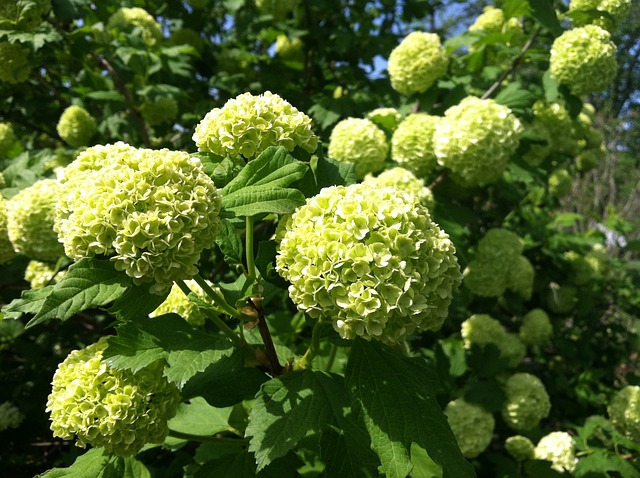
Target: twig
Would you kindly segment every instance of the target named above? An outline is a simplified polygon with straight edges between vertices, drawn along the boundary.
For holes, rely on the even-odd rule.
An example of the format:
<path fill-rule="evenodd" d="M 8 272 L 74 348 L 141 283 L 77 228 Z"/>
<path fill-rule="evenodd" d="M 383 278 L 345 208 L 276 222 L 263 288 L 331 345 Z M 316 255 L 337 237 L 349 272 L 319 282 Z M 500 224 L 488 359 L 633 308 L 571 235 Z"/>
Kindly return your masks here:
<path fill-rule="evenodd" d="M 447 175 L 447 173 L 446 171 L 442 173 L 437 177 L 427 186 L 430 190 L 432 189 L 445 179 Z"/>
<path fill-rule="evenodd" d="M 246 299 L 247 303 L 256 313 L 258 317 L 257 325 L 265 347 L 265 352 L 271 367 L 272 376 L 278 376 L 282 375 L 283 371 L 282 367 L 279 361 L 269 329 L 265 319 L 262 307 L 254 302 L 253 298 L 250 297 Z"/>

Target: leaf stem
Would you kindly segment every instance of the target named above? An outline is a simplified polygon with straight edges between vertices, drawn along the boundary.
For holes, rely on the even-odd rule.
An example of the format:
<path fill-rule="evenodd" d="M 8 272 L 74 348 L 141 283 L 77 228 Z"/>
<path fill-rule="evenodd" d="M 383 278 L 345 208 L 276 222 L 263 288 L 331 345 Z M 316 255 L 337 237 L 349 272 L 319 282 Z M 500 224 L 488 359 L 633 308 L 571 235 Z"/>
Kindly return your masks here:
<path fill-rule="evenodd" d="M 309 368 L 311 365 L 313 360 L 317 354 L 319 350 L 320 342 L 320 331 L 324 324 L 321 320 L 317 320 L 313 328 L 312 333 L 311 342 L 307 350 L 301 359 L 297 361 L 294 365 L 294 370 L 300 370 Z"/>
<path fill-rule="evenodd" d="M 257 314 L 258 318 L 257 323 L 260 334 L 265 347 L 265 353 L 270 365 L 272 376 L 279 376 L 283 374 L 283 369 L 279 361 L 269 329 L 264 314 L 262 307 L 254 302 L 253 298 L 249 297 L 246 299 L 247 303 Z"/>
<path fill-rule="evenodd" d="M 249 278 L 256 282 L 257 276 L 254 255 L 254 220 L 253 216 L 247 216 L 245 223 L 246 224 L 245 229 L 246 229 L 245 234 L 245 243 L 247 273 Z"/>
<path fill-rule="evenodd" d="M 192 435 L 192 434 L 169 430 L 168 436 L 175 438 L 206 443 L 221 444 L 229 445 L 228 444 L 243 446 L 247 446 L 248 440 L 243 438 L 234 438 L 222 437 L 204 436 Z"/>
<path fill-rule="evenodd" d="M 244 318 L 243 314 L 229 304 L 221 293 L 215 290 L 207 283 L 205 279 L 198 274 L 193 278 L 196 282 L 211 299 L 215 304 L 221 308 L 224 312 L 233 317 L 239 319 L 243 320 Z"/>
<path fill-rule="evenodd" d="M 325 367 L 325 372 L 330 372 L 332 368 L 336 358 L 337 354 L 337 349 L 338 349 L 337 345 L 333 344 L 332 343 L 330 350 L 330 355 L 329 355 L 327 363 Z"/>

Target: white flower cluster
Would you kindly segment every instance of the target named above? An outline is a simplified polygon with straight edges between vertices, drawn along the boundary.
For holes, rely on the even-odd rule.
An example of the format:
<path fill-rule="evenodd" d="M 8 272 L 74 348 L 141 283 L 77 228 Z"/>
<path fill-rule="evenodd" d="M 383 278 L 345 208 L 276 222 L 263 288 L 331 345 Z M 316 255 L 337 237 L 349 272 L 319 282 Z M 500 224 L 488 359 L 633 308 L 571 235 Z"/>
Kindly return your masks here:
<path fill-rule="evenodd" d="M 575 455 L 575 445 L 572 436 L 566 432 L 560 431 L 555 431 L 541 438 L 535 449 L 535 459 L 544 460 L 552 462 L 551 468 L 561 473 L 566 472 L 573 473 L 576 467 L 578 460 Z"/>

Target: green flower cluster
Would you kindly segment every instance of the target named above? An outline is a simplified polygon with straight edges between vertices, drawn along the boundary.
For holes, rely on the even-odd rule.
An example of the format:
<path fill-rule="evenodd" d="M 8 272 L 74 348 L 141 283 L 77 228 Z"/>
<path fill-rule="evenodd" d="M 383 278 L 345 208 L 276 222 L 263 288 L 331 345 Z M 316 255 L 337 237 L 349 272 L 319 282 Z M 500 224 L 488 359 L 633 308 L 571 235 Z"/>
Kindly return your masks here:
<path fill-rule="evenodd" d="M 505 441 L 505 449 L 516 461 L 520 462 L 535 458 L 535 447 L 529 438 L 520 435 L 516 435 L 507 438 Z"/>
<path fill-rule="evenodd" d="M 538 308 L 532 310 L 525 315 L 519 330 L 519 338 L 527 345 L 534 346 L 543 344 L 549 340 L 553 332 L 553 327 L 547 313 L 543 310 Z"/>
<path fill-rule="evenodd" d="M 574 251 L 568 251 L 564 253 L 564 258 L 567 262 L 571 271 L 571 282 L 577 285 L 583 285 L 588 283 L 599 277 L 602 272 L 603 266 L 599 257 L 591 253 L 588 253 L 584 255 Z"/>
<path fill-rule="evenodd" d="M 17 138 L 14 132 L 13 127 L 10 123 L 6 123 L 2 122 L 0 125 L 0 157 L 6 157 L 10 150 L 17 140 Z"/>
<path fill-rule="evenodd" d="M 161 305 L 156 308 L 150 315 L 150 317 L 157 317 L 165 314 L 172 313 L 178 314 L 182 317 L 190 324 L 194 326 L 200 326 L 204 325 L 206 317 L 197 304 L 188 298 L 178 285 L 174 284 L 169 294 Z M 195 295 L 200 299 L 206 302 L 211 302 L 211 300 L 200 286 L 193 280 L 189 280 L 184 282 Z M 212 287 L 214 285 L 209 283 Z"/>
<path fill-rule="evenodd" d="M 522 37 L 522 28 L 517 18 L 510 18 L 505 21 L 504 10 L 490 6 L 484 7 L 484 9 L 482 14 L 478 16 L 473 24 L 469 28 L 469 32 L 484 31 L 490 33 L 512 33 Z"/>
<path fill-rule="evenodd" d="M 39 289 L 51 284 L 57 283 L 64 275 L 66 271 L 57 271 L 55 267 L 47 263 L 33 260 L 28 263 L 28 264 L 25 270 L 24 279 L 30 283 L 31 289 Z"/>
<path fill-rule="evenodd" d="M 84 447 L 89 444 L 123 456 L 136 455 L 146 443 L 162 443 L 168 432 L 167 421 L 175 415 L 180 399 L 179 391 L 163 377 L 163 363 L 157 362 L 136 372 L 112 369 L 102 358 L 107 344 L 106 336 L 84 349 L 72 351 L 55 372 L 52 383 L 52 390 L 48 398 L 46 411 L 50 412 L 51 426 L 54 435 L 66 440 L 77 438 L 77 446 Z"/>
<path fill-rule="evenodd" d="M 437 123 L 433 140 L 435 153 L 438 159 L 438 163 L 450 169 L 455 180 L 466 186 L 484 185 L 498 180 L 502 175 L 509 159 L 518 147 L 522 127 L 520 122 L 512 113 L 508 107 L 501 105 L 490 99 L 482 99 L 475 97 L 467 97 L 458 104 L 446 110 L 444 118 Z"/>
<path fill-rule="evenodd" d="M 172 96 L 164 95 L 160 95 L 153 99 L 143 103 L 140 109 L 144 118 L 149 124 L 153 126 L 174 120 L 178 113 L 178 103 Z"/>
<path fill-rule="evenodd" d="M 548 188 L 549 192 L 553 197 L 560 198 L 567 196 L 571 191 L 573 179 L 570 173 L 565 168 L 558 168 L 551 173 L 548 179 Z"/>
<path fill-rule="evenodd" d="M 252 159 L 271 146 L 283 146 L 291 152 L 297 145 L 312 154 L 317 149 L 318 138 L 311 129 L 311 119 L 279 96 L 268 91 L 261 95 L 255 96 L 250 93 L 245 93 L 226 102 L 223 107 L 211 110 L 197 126 L 193 138 L 199 150 L 236 158 L 241 155 L 246 159 Z"/>
<path fill-rule="evenodd" d="M 493 415 L 489 412 L 479 405 L 465 401 L 462 397 L 448 403 L 444 411 L 452 431 L 453 432 L 463 456 L 467 458 L 474 458 L 481 454 L 490 444 L 494 430 L 495 422 Z"/>
<path fill-rule="evenodd" d="M 328 156 L 343 162 L 351 162 L 355 164 L 355 174 L 358 179 L 363 179 L 368 173 L 376 173 L 383 169 L 385 160 L 389 150 L 389 145 L 384 132 L 368 119 L 346 118 L 335 125 L 331 134 L 328 149 Z"/>
<path fill-rule="evenodd" d="M 55 262 L 64 254 L 64 248 L 58 239 L 54 226 L 57 200 L 63 192 L 63 188 L 57 180 L 49 179 L 43 179 L 22 190 L 7 202 L 7 215 L 8 235 L 16 252 L 35 260 Z"/>
<path fill-rule="evenodd" d="M 549 136 L 549 141 L 550 153 L 555 151 L 573 156 L 579 152 L 579 145 L 574 136 L 574 124 L 567 109 L 563 104 L 555 102 L 549 104 L 539 99 L 533 106 L 534 121 L 538 122 L 546 128 Z M 561 130 L 564 134 L 556 134 Z"/>
<path fill-rule="evenodd" d="M 549 434 L 541 438 L 535 449 L 535 459 L 544 460 L 552 462 L 551 468 L 561 473 L 566 472 L 573 473 L 576 467 L 578 460 L 575 455 L 575 445 L 572 437 L 566 432 L 557 431 Z"/>
<path fill-rule="evenodd" d="M 301 0 L 255 0 L 256 7 L 261 13 L 272 15 L 275 20 L 284 20 L 299 4 Z"/>
<path fill-rule="evenodd" d="M 9 30 L 15 30 L 32 31 L 41 24 L 43 20 L 43 16 L 47 14 L 51 9 L 51 0 L 36 0 L 32 2 L 22 2 L 13 0 L 0 2 L 0 27 Z"/>
<path fill-rule="evenodd" d="M 7 212 L 7 202 L 0 193 L 0 264 L 4 263 L 12 259 L 15 255 L 15 251 L 8 235 Z"/>
<path fill-rule="evenodd" d="M 506 400 L 503 406 L 502 412 L 502 416 L 506 424 L 514 430 L 523 431 L 529 430 L 537 426 L 542 419 L 548 416 L 551 406 L 550 400 L 544 385 L 537 377 L 528 373 L 517 373 L 509 377 L 505 385 Z"/>
<path fill-rule="evenodd" d="M 596 25 L 588 25 L 566 31 L 553 41 L 550 53 L 550 73 L 558 82 L 567 86 L 574 95 L 580 96 L 599 92 L 605 89 L 613 79 L 617 73 L 616 52 L 616 46 L 611 40 L 609 32 Z"/>
<path fill-rule="evenodd" d="M 398 126 L 392 137 L 391 144 L 391 157 L 398 165 L 409 170 L 420 178 L 424 177 L 432 171 L 436 167 L 437 158 L 434 151 L 433 138 L 437 124 L 440 118 L 422 113 L 415 113 L 407 116 Z"/>
<path fill-rule="evenodd" d="M 394 187 L 409 193 L 414 194 L 420 204 L 430 209 L 434 206 L 435 200 L 432 191 L 425 185 L 423 180 L 419 179 L 412 173 L 408 170 L 401 167 L 396 167 L 383 172 L 376 177 L 370 175 L 366 176 L 363 182 L 372 186 L 380 188 L 387 187 Z"/>
<path fill-rule="evenodd" d="M 10 402 L 3 402 L 0 406 L 0 432 L 10 429 L 17 428 L 21 424 L 25 417 L 15 405 Z"/>
<path fill-rule="evenodd" d="M 592 148 L 588 148 L 577 155 L 575 159 L 577 168 L 583 172 L 589 172 L 598 164 L 605 160 L 607 154 L 607 150 L 603 143 L 600 146 Z"/>
<path fill-rule="evenodd" d="M 437 34 L 416 31 L 411 33 L 404 38 L 398 46 L 393 49 L 388 59 L 388 71 L 393 89 L 404 95 L 424 92 L 446 73 L 449 61 L 446 53 Z"/>
<path fill-rule="evenodd" d="M 608 405 L 608 414 L 611 421 L 617 430 L 633 441 L 640 442 L 640 386 L 634 385 L 628 385 L 617 392 Z"/>
<path fill-rule="evenodd" d="M 305 57 L 304 48 L 304 44 L 300 38 L 289 39 L 286 35 L 280 35 L 276 39 L 275 50 L 276 55 L 285 61 L 303 62 Z"/>
<path fill-rule="evenodd" d="M 396 108 L 384 107 L 381 108 L 377 108 L 367 113 L 366 118 L 370 120 L 381 128 L 393 133 L 403 118 Z"/>
<path fill-rule="evenodd" d="M 476 314 L 464 321 L 461 327 L 464 348 L 469 350 L 474 346 L 484 346 L 490 344 L 496 345 L 500 353 L 500 357 L 507 360 L 509 367 L 517 367 L 522 361 L 526 354 L 526 347 L 516 334 L 508 333 L 500 322 L 485 314 Z"/>
<path fill-rule="evenodd" d="M 72 105 L 65 109 L 60 118 L 57 125 L 57 131 L 60 137 L 68 144 L 73 147 L 78 148 L 88 146 L 91 139 L 97 131 L 96 123 L 93 117 L 83 108 L 77 105 Z"/>
<path fill-rule="evenodd" d="M 365 184 L 325 188 L 296 211 L 286 225 L 286 231 L 279 245 L 275 268 L 282 277 L 290 282 L 289 295 L 298 308 L 316 319 L 329 319 L 342 338 L 352 339 L 358 336 L 368 339 L 374 338 L 387 343 L 398 343 L 414 331 L 439 329 L 446 317 L 453 291 L 460 283 L 460 272 L 453 244 L 446 233 L 433 223 L 426 208 L 418 203 L 414 196 L 394 188 L 380 188 Z"/>
<path fill-rule="evenodd" d="M 116 30 L 120 32 L 132 33 L 137 27 L 141 31 L 143 39 L 147 45 L 152 45 L 163 38 L 162 30 L 160 25 L 152 15 L 142 8 L 136 7 L 129 8 L 127 7 L 122 7 L 109 17 L 107 28 L 109 31 Z"/>
<path fill-rule="evenodd" d="M 504 293 L 507 288 L 527 299 L 531 296 L 533 288 L 534 270 L 528 259 L 521 254 L 523 249 L 523 241 L 513 232 L 500 228 L 495 228 L 489 230 L 478 243 L 475 259 L 469 262 L 464 273 L 464 285 L 475 294 L 486 297 L 498 297 Z"/>
<path fill-rule="evenodd" d="M 221 226 L 219 217 L 221 198 L 213 182 L 204 172 L 200 161 L 186 153 L 167 150 L 136 149 L 122 142 L 113 145 L 95 146 L 84 151 L 64 170 L 61 180 L 63 190 L 58 203 L 55 227 L 64 245 L 66 254 L 73 259 L 103 255 L 110 256 L 118 270 L 124 270 L 137 284 L 154 282 L 150 290 L 155 293 L 162 293 L 170 288 L 174 280 L 192 278 L 198 271 L 196 265 L 203 250 L 210 247 Z"/>
<path fill-rule="evenodd" d="M 574 26 L 583 26 L 587 24 L 595 24 L 609 31 L 615 30 L 616 24 L 624 19 L 630 11 L 631 4 L 631 0 L 571 0 L 569 6 L 569 13 L 579 10 L 596 10 L 607 13 L 610 17 L 595 15 L 591 15 L 579 16 L 573 19 Z"/>
<path fill-rule="evenodd" d="M 29 50 L 18 44 L 9 43 L 3 40 L 0 44 L 0 82 L 10 83 L 11 84 L 25 82 L 29 76 L 31 70 L 31 66 L 29 62 Z"/>

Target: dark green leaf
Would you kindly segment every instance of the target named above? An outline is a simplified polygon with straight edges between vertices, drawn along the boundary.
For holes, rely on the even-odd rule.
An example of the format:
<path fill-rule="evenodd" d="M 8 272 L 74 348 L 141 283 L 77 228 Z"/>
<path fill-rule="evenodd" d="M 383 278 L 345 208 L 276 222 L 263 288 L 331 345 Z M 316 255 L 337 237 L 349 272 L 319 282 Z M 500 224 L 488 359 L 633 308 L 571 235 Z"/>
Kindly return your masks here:
<path fill-rule="evenodd" d="M 94 448 L 79 456 L 72 465 L 66 468 L 55 468 L 35 477 L 38 478 L 85 478 L 89 477 L 96 478 L 122 478 L 124 471 L 124 459 L 108 452 L 102 448 Z"/>
<path fill-rule="evenodd" d="M 304 193 L 305 197 L 312 197 L 319 193 L 322 188 L 337 185 L 348 185 L 357 182 L 355 174 L 355 165 L 350 162 L 344 162 L 338 161 L 332 158 L 323 156 L 312 158 L 310 162 L 310 169 L 302 179 L 292 185 Z"/>
<path fill-rule="evenodd" d="M 410 455 L 411 446 L 414 442 L 424 449 L 435 462 L 442 467 L 445 478 L 475 477 L 474 469 L 463 457 L 447 421 L 434 396 L 436 386 L 435 373 L 423 363 L 407 359 L 389 347 L 374 341 L 369 342 L 359 339 L 354 342 L 345 374 L 346 382 L 351 393 L 355 411 L 361 414 L 371 439 L 371 446 L 380 459 L 383 472 L 388 477 L 404 478 L 411 472 L 412 466 Z"/>
<path fill-rule="evenodd" d="M 518 82 L 513 82 L 506 87 L 495 97 L 495 101 L 498 103 L 508 107 L 514 111 L 521 112 L 532 105 L 537 100 L 537 96 L 522 87 L 522 85 Z"/>
<path fill-rule="evenodd" d="M 502 7 L 504 14 L 505 19 L 516 17 L 526 16 L 530 14 L 531 10 L 528 0 L 504 0 Z"/>
<path fill-rule="evenodd" d="M 629 461 L 622 457 L 607 450 L 597 449 L 583 457 L 579 460 L 575 470 L 575 477 L 580 478 L 587 478 L 595 476 L 610 476 L 607 472 L 618 472 L 620 477 L 629 478 L 640 478 L 640 472 Z"/>
<path fill-rule="evenodd" d="M 237 216 L 254 216 L 259 214 L 268 213 L 284 214 L 293 212 L 298 207 L 305 203 L 305 198 L 302 192 L 295 189 L 279 187 L 274 187 L 270 185 L 257 185 L 253 186 L 248 186 L 224 196 L 222 203 L 225 210 L 233 213 Z"/>
<path fill-rule="evenodd" d="M 532 16 L 538 23 L 552 33 L 556 37 L 562 34 L 564 30 L 561 25 L 557 17 L 555 9 L 552 0 L 528 0 L 530 6 L 532 10 Z"/>
<path fill-rule="evenodd" d="M 32 290 L 24 290 L 22 293 L 20 298 L 14 300 L 10 303 L 2 308 L 2 312 L 5 314 L 4 318 L 5 320 L 14 319 L 20 319 L 25 314 L 37 314 L 42 307 L 46 299 L 52 292 L 54 286 L 48 286 L 44 288 Z"/>
<path fill-rule="evenodd" d="M 292 453 L 276 461 L 271 465 L 257 472 L 257 468 L 254 455 L 246 450 L 241 450 L 237 453 L 231 454 L 227 454 L 216 460 L 204 464 L 195 474 L 195 478 L 295 478 L 300 476 L 296 470 L 303 464 L 296 455 Z"/>
<path fill-rule="evenodd" d="M 190 155 L 199 158 L 206 174 L 212 178 L 217 188 L 221 189 L 236 177 L 245 165 L 243 158 L 234 158 L 224 157 L 208 152 L 197 152 Z"/>
<path fill-rule="evenodd" d="M 259 244 L 255 262 L 258 269 L 262 277 L 267 281 L 285 288 L 287 287 L 287 282 L 275 271 L 275 260 L 277 253 L 277 244 L 273 241 L 261 241 Z"/>
<path fill-rule="evenodd" d="M 167 294 L 161 295 L 153 294 L 149 292 L 149 285 L 130 285 L 127 289 L 120 297 L 115 300 L 111 307 L 107 309 L 109 313 L 123 320 L 132 319 L 138 317 L 146 317 L 165 301 Z"/>
<path fill-rule="evenodd" d="M 230 266 L 243 264 L 244 250 L 243 242 L 239 230 L 235 228 L 229 220 L 222 219 L 223 228 L 214 240 L 224 255 L 224 261 Z"/>

